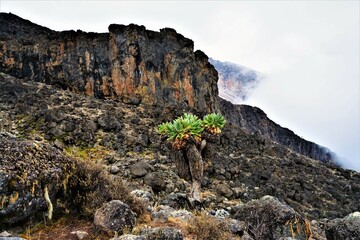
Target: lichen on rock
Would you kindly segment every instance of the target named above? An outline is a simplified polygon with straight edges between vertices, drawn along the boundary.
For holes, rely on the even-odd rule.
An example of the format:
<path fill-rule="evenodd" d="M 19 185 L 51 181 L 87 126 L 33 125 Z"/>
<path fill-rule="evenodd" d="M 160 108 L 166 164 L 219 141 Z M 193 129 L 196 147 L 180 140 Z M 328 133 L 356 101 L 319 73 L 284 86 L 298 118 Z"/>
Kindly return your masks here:
<path fill-rule="evenodd" d="M 1 161 L 0 182 L 1 209 L 0 213 L 1 219 L 6 221 L 0 223 L 10 225 L 25 219 L 33 215 L 38 211 L 47 211 L 47 206 L 44 194 L 44 189 L 47 189 L 48 196 L 50 201 L 54 203 L 58 193 L 63 191 L 63 183 L 74 170 L 75 165 L 73 161 L 64 155 L 57 149 L 47 144 L 42 144 L 35 141 L 28 141 L 11 137 L 6 134 L 0 134 L 0 157 Z"/>

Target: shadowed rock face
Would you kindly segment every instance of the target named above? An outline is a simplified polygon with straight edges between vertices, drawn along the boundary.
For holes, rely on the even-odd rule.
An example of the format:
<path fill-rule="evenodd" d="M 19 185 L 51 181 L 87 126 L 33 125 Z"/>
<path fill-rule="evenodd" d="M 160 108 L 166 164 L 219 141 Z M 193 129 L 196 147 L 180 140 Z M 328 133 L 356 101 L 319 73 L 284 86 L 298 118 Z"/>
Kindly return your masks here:
<path fill-rule="evenodd" d="M 269 119 L 265 113 L 261 109 L 246 105 L 234 105 L 227 101 L 220 98 L 219 100 L 222 112 L 227 120 L 231 123 L 256 134 L 261 135 L 289 148 L 294 151 L 311 158 L 319 160 L 326 163 L 337 164 L 334 160 L 336 155 L 329 150 L 312 142 L 303 139 L 290 130 L 282 127 Z"/>
<path fill-rule="evenodd" d="M 37 25 L 11 14 L 0 13 L 0 70 L 13 76 L 60 86 L 60 87 L 100 98 L 112 98 L 119 97 L 128 101 L 132 101 L 163 105 L 183 102 L 204 112 L 216 110 L 217 102 L 217 73 L 213 66 L 208 62 L 208 57 L 201 51 L 194 52 L 193 41 L 182 36 L 172 29 L 166 28 L 157 32 L 146 30 L 144 26 L 131 25 L 127 26 L 113 24 L 109 26 L 109 33 L 87 33 L 80 31 L 73 31 L 57 32 Z"/>

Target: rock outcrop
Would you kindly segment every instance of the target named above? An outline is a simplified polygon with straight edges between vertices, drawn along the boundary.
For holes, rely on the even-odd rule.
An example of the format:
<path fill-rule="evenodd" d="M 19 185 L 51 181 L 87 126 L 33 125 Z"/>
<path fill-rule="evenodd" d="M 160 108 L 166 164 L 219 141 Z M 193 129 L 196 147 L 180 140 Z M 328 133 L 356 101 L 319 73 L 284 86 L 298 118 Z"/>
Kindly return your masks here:
<path fill-rule="evenodd" d="M 301 215 L 288 206 L 278 201 L 277 199 L 270 196 L 264 196 L 258 200 L 254 200 L 234 208 L 235 209 L 234 218 L 239 219 L 246 222 L 248 231 L 254 239 L 282 239 L 293 238 L 306 240 L 312 235 L 310 227 L 310 223 L 302 219 Z"/>
<path fill-rule="evenodd" d="M 360 212 L 354 212 L 343 218 L 339 219 L 340 218 L 334 219 L 326 223 L 325 232 L 326 234 L 326 238 L 329 240 L 352 239 L 360 239 Z"/>
<path fill-rule="evenodd" d="M 11 225 L 26 219 L 41 211 L 52 214 L 58 195 L 62 195 L 63 191 L 66 191 L 67 182 L 74 170 L 74 164 L 72 160 L 66 157 L 57 149 L 47 144 L 42 144 L 35 141 L 27 141 L 12 137 L 2 133 L 0 136 L 0 195 L 1 199 L 0 214 L 0 226 Z"/>
<path fill-rule="evenodd" d="M 207 112 L 216 110 L 217 104 L 217 73 L 215 69 L 208 61 L 208 57 L 201 51 L 194 52 L 194 46 L 193 41 L 184 37 L 173 29 L 165 28 L 157 32 L 146 30 L 144 26 L 130 25 L 126 26 L 113 24 L 109 26 L 109 33 L 100 34 L 70 31 L 58 32 L 37 25 L 11 14 L 0 13 L 0 71 L 22 79 L 32 80 L 54 85 L 99 98 L 111 98 L 120 97 L 125 101 L 164 105 L 185 103 L 202 111 Z"/>
<path fill-rule="evenodd" d="M 135 225 L 136 221 L 136 214 L 132 211 L 128 205 L 118 200 L 113 200 L 107 203 L 106 203 L 100 208 L 95 212 L 94 223 L 97 227 L 101 228 L 122 234 L 124 230 L 131 231 Z"/>
<path fill-rule="evenodd" d="M 219 100 L 221 112 L 230 123 L 247 130 L 251 133 L 255 133 L 266 137 L 271 140 L 287 147 L 298 153 L 323 162 L 336 165 L 335 158 L 335 154 L 328 149 L 306 140 L 298 136 L 292 131 L 277 124 L 268 118 L 266 114 L 259 108 L 246 105 L 235 105 L 221 98 Z"/>

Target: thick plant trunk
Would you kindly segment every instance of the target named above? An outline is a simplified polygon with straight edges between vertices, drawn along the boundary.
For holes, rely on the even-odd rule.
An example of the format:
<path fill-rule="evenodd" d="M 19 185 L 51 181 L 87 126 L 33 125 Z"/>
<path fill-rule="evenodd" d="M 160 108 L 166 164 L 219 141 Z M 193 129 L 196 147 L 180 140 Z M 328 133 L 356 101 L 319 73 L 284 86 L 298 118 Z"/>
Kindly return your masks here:
<path fill-rule="evenodd" d="M 187 160 L 188 158 L 190 173 L 191 173 L 192 183 L 191 197 L 196 201 L 201 202 L 201 180 L 203 176 L 203 161 L 200 153 L 195 144 L 191 144 L 186 148 L 185 152 Z"/>
<path fill-rule="evenodd" d="M 191 180 L 191 176 L 189 164 L 188 160 L 185 155 L 183 150 L 178 150 L 174 151 L 174 156 L 176 171 L 179 176 L 187 181 Z"/>
<path fill-rule="evenodd" d="M 206 172 L 210 165 L 211 166 L 212 164 L 213 154 L 215 154 L 215 147 L 214 143 L 210 142 L 207 142 L 207 143 L 203 149 L 202 149 L 201 153 L 204 165 L 204 171 Z"/>
<path fill-rule="evenodd" d="M 202 136 L 203 139 L 206 139 L 206 143 L 202 149 L 201 150 L 201 155 L 203 159 L 204 165 L 204 171 L 207 171 L 212 164 L 213 155 L 216 154 L 216 147 L 215 145 L 218 140 L 219 140 L 219 136 L 215 134 L 212 134 L 207 131 L 205 131 Z"/>

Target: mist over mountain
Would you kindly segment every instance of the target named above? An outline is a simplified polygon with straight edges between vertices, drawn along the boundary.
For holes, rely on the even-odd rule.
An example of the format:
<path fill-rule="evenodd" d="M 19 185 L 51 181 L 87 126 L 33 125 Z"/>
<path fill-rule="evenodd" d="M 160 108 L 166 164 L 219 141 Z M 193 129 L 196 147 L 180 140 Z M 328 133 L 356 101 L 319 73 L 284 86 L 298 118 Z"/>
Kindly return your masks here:
<path fill-rule="evenodd" d="M 241 103 L 248 98 L 256 87 L 261 81 L 264 77 L 261 73 L 257 71 L 235 63 L 224 61 L 219 61 L 209 57 L 209 62 L 215 67 L 218 72 L 219 79 L 218 80 L 218 88 L 220 97 L 229 101 L 235 104 Z"/>

